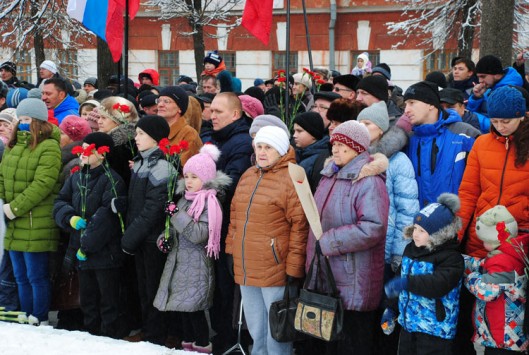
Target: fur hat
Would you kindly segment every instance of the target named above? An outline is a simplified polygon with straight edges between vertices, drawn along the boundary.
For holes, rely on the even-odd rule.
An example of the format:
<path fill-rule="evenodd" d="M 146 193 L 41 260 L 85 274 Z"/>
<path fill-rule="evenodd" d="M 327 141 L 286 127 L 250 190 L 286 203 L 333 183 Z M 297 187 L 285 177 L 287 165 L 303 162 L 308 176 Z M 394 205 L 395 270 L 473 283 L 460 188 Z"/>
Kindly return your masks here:
<path fill-rule="evenodd" d="M 186 163 L 183 168 L 183 174 L 190 173 L 194 174 L 199 177 L 203 184 L 204 184 L 215 178 L 217 173 L 216 163 L 221 153 L 219 149 L 215 145 L 211 144 L 206 144 L 200 149 L 199 153 L 191 157 Z"/>
<path fill-rule="evenodd" d="M 389 128 L 389 117 L 386 103 L 384 101 L 380 101 L 362 110 L 359 114 L 357 118 L 358 121 L 366 120 L 370 121 L 380 128 L 385 134 Z"/>
<path fill-rule="evenodd" d="M 484 56 L 477 62 L 475 70 L 476 74 L 491 74 L 493 75 L 498 74 L 502 74 L 504 73 L 501 61 L 498 57 L 491 55 Z"/>
<path fill-rule="evenodd" d="M 306 73 L 297 73 L 293 75 L 294 81 L 294 83 L 298 83 L 304 85 L 307 89 L 311 89 L 312 87 L 312 80 L 310 75 Z"/>
<path fill-rule="evenodd" d="M 215 50 L 211 52 L 208 52 L 204 59 L 204 64 L 206 63 L 210 63 L 214 65 L 217 68 L 220 64 L 222 61 L 222 57 L 218 54 L 217 50 Z"/>
<path fill-rule="evenodd" d="M 166 96 L 170 98 L 177 104 L 181 111 L 181 115 L 184 115 L 187 110 L 189 103 L 189 96 L 184 89 L 179 86 L 167 86 L 161 90 L 159 96 Z"/>
<path fill-rule="evenodd" d="M 8 92 L 6 99 L 6 103 L 8 108 L 17 108 L 20 102 L 28 97 L 28 90 L 24 88 L 10 88 Z"/>
<path fill-rule="evenodd" d="M 486 211 L 476 219 L 476 234 L 480 240 L 492 246 L 496 249 L 504 240 L 499 240 L 503 237 L 499 237 L 499 233 L 504 231 L 508 233 L 508 237 L 516 237 L 518 234 L 518 226 L 515 219 L 505 206 L 497 205 Z"/>
<path fill-rule="evenodd" d="M 389 98 L 388 87 L 388 82 L 384 77 L 376 75 L 375 76 L 371 75 L 372 76 L 367 76 L 360 80 L 357 86 L 357 90 L 361 89 L 367 92 L 373 96 L 379 99 L 387 102 Z"/>
<path fill-rule="evenodd" d="M 306 131 L 318 141 L 322 139 L 325 133 L 325 129 L 322 118 L 320 114 L 316 112 L 306 112 L 297 114 L 292 124 L 297 124 Z"/>
<path fill-rule="evenodd" d="M 510 119 L 524 117 L 526 110 L 526 101 L 521 91 L 511 86 L 503 86 L 492 91 L 487 100 L 488 116 L 491 118 Z"/>
<path fill-rule="evenodd" d="M 253 119 L 259 116 L 264 114 L 264 108 L 262 103 L 258 99 L 248 95 L 242 95 L 238 96 L 241 102 L 243 111 L 251 118 Z"/>
<path fill-rule="evenodd" d="M 360 80 L 357 76 L 351 74 L 347 74 L 336 77 L 333 78 L 333 85 L 340 84 L 352 90 L 356 91 L 357 87 L 358 84 Z"/>
<path fill-rule="evenodd" d="M 290 145 L 289 138 L 283 129 L 275 126 L 265 126 L 258 131 L 254 139 L 254 144 L 262 143 L 267 144 L 276 149 L 281 156 L 283 156 L 288 152 Z"/>
<path fill-rule="evenodd" d="M 46 60 L 41 63 L 40 68 L 45 69 L 49 71 L 54 74 L 56 74 L 58 71 L 56 64 L 52 61 L 48 60 Z"/>
<path fill-rule="evenodd" d="M 63 133 L 67 135 L 72 141 L 81 141 L 86 136 L 92 132 L 92 130 L 87 120 L 75 115 L 67 115 L 62 121 L 59 127 Z"/>
<path fill-rule="evenodd" d="M 34 98 L 28 98 L 21 101 L 16 110 L 17 117 L 19 118 L 25 116 L 35 119 L 47 122 L 48 120 L 48 111 L 46 106 L 42 100 Z"/>
<path fill-rule="evenodd" d="M 438 107 L 440 106 L 440 99 L 438 89 L 438 84 L 427 81 L 422 81 L 417 83 L 410 86 L 406 91 L 404 95 L 404 100 L 415 100 L 419 101 Z"/>
<path fill-rule="evenodd" d="M 370 144 L 370 136 L 366 126 L 362 124 L 357 121 L 346 121 L 335 128 L 330 138 L 330 142 L 332 145 L 335 141 L 340 142 L 346 145 L 355 151 L 359 154 L 365 152 L 368 148 Z"/>
<path fill-rule="evenodd" d="M 286 133 L 288 137 L 290 137 L 290 133 L 285 123 L 279 118 L 273 115 L 265 114 L 267 115 L 261 115 L 256 117 L 252 122 L 249 132 L 250 135 L 256 134 L 262 128 L 266 126 L 275 126 L 280 128 Z"/>
<path fill-rule="evenodd" d="M 83 142 L 89 144 L 95 144 L 95 148 L 97 149 L 103 146 L 105 146 L 109 147 L 110 151 L 114 148 L 114 144 L 113 140 L 111 136 L 105 133 L 99 132 L 94 132 L 89 134 L 84 137 Z"/>
<path fill-rule="evenodd" d="M 456 238 L 458 232 L 461 228 L 462 224 L 460 219 L 456 214 L 460 208 L 460 201 L 457 195 L 449 193 L 443 193 L 438 198 L 436 203 L 431 203 L 419 211 L 414 217 L 414 223 L 422 227 L 429 235 L 427 249 L 432 250 L 450 240 Z M 404 228 L 404 235 L 409 238 L 413 238 L 413 225 Z"/>
<path fill-rule="evenodd" d="M 170 132 L 170 128 L 167 122 L 163 117 L 156 115 L 145 115 L 137 122 L 136 127 L 141 129 L 157 142 L 160 142 L 163 138 L 167 138 Z"/>

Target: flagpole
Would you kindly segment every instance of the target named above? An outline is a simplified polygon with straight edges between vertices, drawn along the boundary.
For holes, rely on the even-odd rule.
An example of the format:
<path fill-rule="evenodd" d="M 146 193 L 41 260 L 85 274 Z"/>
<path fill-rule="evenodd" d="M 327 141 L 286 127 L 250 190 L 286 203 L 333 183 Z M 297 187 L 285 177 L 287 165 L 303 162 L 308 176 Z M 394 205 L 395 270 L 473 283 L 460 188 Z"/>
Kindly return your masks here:
<path fill-rule="evenodd" d="M 313 65 L 313 61 L 311 49 L 310 33 L 309 32 L 308 21 L 306 9 L 306 5 L 305 0 L 302 0 L 303 13 L 304 19 L 306 38 L 307 46 L 309 62 L 309 67 L 312 72 L 314 70 Z M 315 85 L 312 85 L 311 89 L 310 89 L 313 94 Z"/>
<path fill-rule="evenodd" d="M 290 114 L 289 102 L 290 94 L 290 72 L 289 68 L 290 64 L 290 0 L 287 0 L 286 11 L 286 74 L 287 78 L 286 82 L 285 99 L 285 121 L 286 125 L 290 128 L 290 119 L 291 121 Z"/>
<path fill-rule="evenodd" d="M 125 0 L 125 13 L 124 36 L 124 90 L 124 97 L 128 99 L 128 48 L 129 26 L 129 0 Z"/>

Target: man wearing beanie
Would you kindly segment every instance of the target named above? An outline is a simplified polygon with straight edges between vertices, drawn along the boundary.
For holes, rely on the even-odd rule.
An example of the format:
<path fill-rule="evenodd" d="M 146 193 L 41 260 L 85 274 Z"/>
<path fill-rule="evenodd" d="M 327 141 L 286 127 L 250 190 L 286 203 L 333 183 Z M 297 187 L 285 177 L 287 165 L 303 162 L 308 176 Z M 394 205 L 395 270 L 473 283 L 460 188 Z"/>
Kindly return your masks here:
<path fill-rule="evenodd" d="M 169 86 L 161 89 L 158 101 L 158 115 L 164 118 L 170 127 L 170 131 L 168 138 L 173 146 L 183 140 L 189 142 L 189 148 L 181 154 L 181 164 L 184 165 L 191 156 L 197 154 L 202 145 L 198 132 L 188 124 L 184 116 L 188 108 L 189 102 L 189 97 L 185 90 L 179 86 Z"/>
<path fill-rule="evenodd" d="M 24 81 L 20 81 L 16 76 L 17 70 L 16 64 L 10 61 L 6 61 L 0 65 L 0 78 L 7 86 L 11 88 L 22 87 L 28 89 L 30 89 L 34 86 Z"/>
<path fill-rule="evenodd" d="M 329 138 L 325 131 L 325 128 L 320 114 L 313 112 L 305 112 L 297 115 L 294 120 L 294 133 L 293 135 L 296 148 L 296 160 L 298 164 L 304 168 L 310 183 L 312 192 L 315 192 L 316 186 L 310 178 L 313 174 L 314 164 L 319 155 L 328 152 L 328 148 Z"/>
<path fill-rule="evenodd" d="M 463 122 L 458 114 L 451 109 L 443 110 L 441 106 L 437 85 L 427 81 L 423 81 L 410 86 L 403 95 L 406 104 L 405 113 L 410 119 L 413 133 L 409 140 L 408 148 L 406 152 L 414 167 L 417 182 L 419 189 L 419 201 L 421 208 L 436 200 L 439 195 L 444 192 L 457 193 L 466 165 L 466 158 L 471 149 L 476 137 L 480 134 L 479 130 Z"/>
<path fill-rule="evenodd" d="M 403 112 L 394 101 L 390 99 L 390 92 L 387 79 L 381 75 L 371 75 L 363 78 L 358 84 L 356 94 L 356 101 L 360 102 L 368 107 L 375 103 L 383 101 L 386 104 L 390 120 L 392 121 L 400 117 Z"/>
<path fill-rule="evenodd" d="M 327 113 L 332 102 L 337 99 L 341 98 L 340 94 L 330 91 L 320 91 L 314 94 L 314 105 L 311 107 L 311 111 L 318 112 L 323 120 L 324 126 L 328 134 L 328 127 L 331 121 L 327 117 Z"/>
<path fill-rule="evenodd" d="M 230 205 L 237 185 L 241 176 L 251 165 L 251 157 L 253 153 L 252 139 L 249 133 L 251 121 L 243 112 L 241 101 L 235 93 L 229 92 L 225 92 L 215 95 L 210 107 L 213 130 L 210 137 L 204 137 L 206 141 L 216 145 L 221 150 L 221 155 L 217 163 L 217 168 L 231 177 L 232 181 L 226 191 L 226 199 L 222 201 L 223 217 L 222 240 L 226 238 L 230 221 Z M 212 318 L 212 327 L 218 334 L 214 339 L 214 347 L 228 350 L 235 338 L 235 334 L 231 325 L 231 312 L 233 305 L 233 291 L 234 283 L 233 278 L 228 271 L 229 267 L 225 252 L 221 249 L 220 258 L 215 262 L 216 274 L 216 294 L 211 312 Z"/>
<path fill-rule="evenodd" d="M 56 64 L 52 61 L 48 60 L 44 60 L 41 64 L 39 68 L 39 79 L 37 83 L 37 87 L 42 88 L 47 79 L 49 79 L 55 77 L 60 77 L 58 73 L 58 70 Z"/>
<path fill-rule="evenodd" d="M 479 83 L 474 86 L 473 91 L 468 100 L 467 107 L 469 111 L 482 114 L 490 118 L 488 114 L 487 105 L 488 98 L 492 91 L 506 85 L 519 86 L 523 86 L 523 79 L 519 73 L 512 67 L 503 68 L 501 61 L 498 57 L 491 55 L 486 55 L 479 60 L 476 65 L 476 73 Z"/>

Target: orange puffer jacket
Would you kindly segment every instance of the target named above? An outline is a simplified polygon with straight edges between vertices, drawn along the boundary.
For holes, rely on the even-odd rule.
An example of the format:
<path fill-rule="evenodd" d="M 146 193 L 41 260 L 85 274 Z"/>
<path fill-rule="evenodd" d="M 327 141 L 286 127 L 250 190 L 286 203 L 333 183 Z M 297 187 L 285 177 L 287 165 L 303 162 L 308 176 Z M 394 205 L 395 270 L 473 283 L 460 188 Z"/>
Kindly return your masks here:
<path fill-rule="evenodd" d="M 285 286 L 287 275 L 299 278 L 304 277 L 304 269 L 308 231 L 308 223 L 288 172 L 288 162 L 295 163 L 295 153 L 291 146 L 289 150 L 273 167 L 267 169 L 254 166 L 248 169 L 242 176 L 239 182 L 231 205 L 230 224 L 229 230 L 226 240 L 226 253 L 233 254 L 235 282 L 240 285 L 260 287 Z"/>
<path fill-rule="evenodd" d="M 463 227 L 459 236 L 461 241 L 466 230 L 467 238 L 465 245 L 465 254 L 481 258 L 487 255 L 482 243 L 477 237 L 475 229 L 475 220 L 487 210 L 499 204 L 505 206 L 517 221 L 520 229 L 529 229 L 529 189 L 527 183 L 529 179 L 529 164 L 519 167 L 515 167 L 515 148 L 511 137 L 504 137 L 499 135 L 491 128 L 491 133 L 480 136 L 476 141 L 469 155 L 463 178 L 459 190 L 459 195 L 461 202 L 461 207 L 459 215 L 462 219 Z"/>

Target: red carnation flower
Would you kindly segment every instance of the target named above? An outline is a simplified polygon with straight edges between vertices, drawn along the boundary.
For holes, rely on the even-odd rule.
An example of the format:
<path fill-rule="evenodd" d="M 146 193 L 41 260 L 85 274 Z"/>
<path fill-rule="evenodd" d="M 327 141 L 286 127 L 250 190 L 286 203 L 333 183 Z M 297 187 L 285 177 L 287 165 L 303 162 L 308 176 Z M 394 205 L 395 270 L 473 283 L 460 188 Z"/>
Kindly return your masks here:
<path fill-rule="evenodd" d="M 90 144 L 89 146 L 84 149 L 83 154 L 86 157 L 88 157 L 92 155 L 94 150 L 95 150 L 95 144 Z"/>
<path fill-rule="evenodd" d="M 81 170 L 80 166 L 76 165 L 78 166 L 73 167 L 70 171 L 71 174 L 73 174 Z"/>
<path fill-rule="evenodd" d="M 111 107 L 115 110 L 119 110 L 120 108 L 120 104 L 118 103 L 115 104 Z"/>
<path fill-rule="evenodd" d="M 189 143 L 187 141 L 183 140 L 179 142 L 179 145 L 182 151 L 184 151 L 188 149 L 189 147 Z"/>
<path fill-rule="evenodd" d="M 110 150 L 108 146 L 102 146 L 98 148 L 97 151 L 98 154 L 103 155 L 110 152 Z"/>
<path fill-rule="evenodd" d="M 76 146 L 72 148 L 71 153 L 77 155 L 83 154 L 84 150 L 81 146 Z"/>
<path fill-rule="evenodd" d="M 130 113 L 130 107 L 127 105 L 120 105 L 120 111 L 123 113 Z"/>

